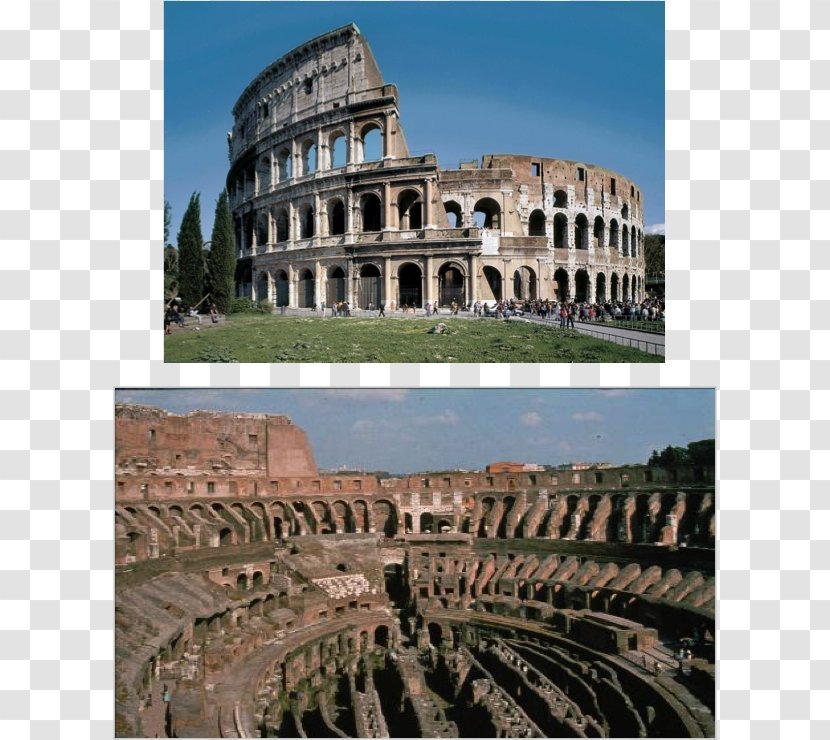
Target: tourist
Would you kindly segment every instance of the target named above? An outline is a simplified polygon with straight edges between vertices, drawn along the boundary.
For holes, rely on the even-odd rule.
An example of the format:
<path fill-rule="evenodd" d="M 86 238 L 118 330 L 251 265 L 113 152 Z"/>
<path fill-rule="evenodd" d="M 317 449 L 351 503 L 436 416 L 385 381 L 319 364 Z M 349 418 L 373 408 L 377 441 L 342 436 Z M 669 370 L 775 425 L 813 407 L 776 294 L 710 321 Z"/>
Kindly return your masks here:
<path fill-rule="evenodd" d="M 210 305 L 209 311 L 212 323 L 218 323 L 219 319 L 218 310 L 214 301 Z"/>
<path fill-rule="evenodd" d="M 425 309 L 425 313 L 426 317 L 430 317 L 431 315 L 431 306 L 430 302 L 426 302 L 424 307 Z"/>
<path fill-rule="evenodd" d="M 385 317 L 385 314 L 384 305 L 382 301 L 379 304 L 379 312 L 378 317 Z"/>

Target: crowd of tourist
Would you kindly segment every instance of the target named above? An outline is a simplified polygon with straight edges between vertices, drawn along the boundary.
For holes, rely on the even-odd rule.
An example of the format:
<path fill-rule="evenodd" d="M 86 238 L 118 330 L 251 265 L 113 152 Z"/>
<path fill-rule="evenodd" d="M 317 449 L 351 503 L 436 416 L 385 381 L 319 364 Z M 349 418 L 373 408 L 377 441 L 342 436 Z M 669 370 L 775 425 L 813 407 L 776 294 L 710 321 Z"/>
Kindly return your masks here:
<path fill-rule="evenodd" d="M 530 300 L 521 301 L 512 299 L 508 301 L 499 301 L 492 307 L 486 303 L 476 302 L 472 307 L 474 315 L 501 318 L 529 315 L 551 320 L 559 320 L 561 326 L 573 326 L 574 321 L 663 321 L 665 317 L 665 305 L 662 300 L 655 298 L 648 298 L 641 302 L 625 301 L 610 301 L 593 303 L 572 301 Z"/>

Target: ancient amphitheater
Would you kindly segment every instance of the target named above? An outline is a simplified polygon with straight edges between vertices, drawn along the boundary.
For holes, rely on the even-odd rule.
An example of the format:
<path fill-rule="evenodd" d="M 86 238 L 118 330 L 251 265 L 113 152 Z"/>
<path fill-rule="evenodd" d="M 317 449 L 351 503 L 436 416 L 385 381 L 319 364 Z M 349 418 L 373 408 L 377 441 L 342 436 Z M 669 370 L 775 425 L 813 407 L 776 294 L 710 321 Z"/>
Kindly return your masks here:
<path fill-rule="evenodd" d="M 230 168 L 227 180 L 238 240 L 237 294 L 272 301 L 276 306 L 305 307 L 348 300 L 351 306 L 449 304 L 534 298 L 599 302 L 637 300 L 644 296 L 643 200 L 639 187 L 624 176 L 595 165 L 537 155 L 494 154 L 460 164 L 458 169 L 440 169 L 435 155 L 411 156 L 399 117 L 397 86 L 385 83 L 365 38 L 353 24 L 312 39 L 272 63 L 247 86 L 233 108 L 234 126 L 228 137 Z"/>
<path fill-rule="evenodd" d="M 232 737 L 714 737 L 715 558 L 713 470 L 667 471 L 638 465 L 571 470 L 525 470 L 519 465 L 490 466 L 487 472 L 432 472 L 406 476 L 319 473 L 305 434 L 286 417 L 196 412 L 179 417 L 145 405 L 116 406 L 116 733 L 121 736 Z"/>

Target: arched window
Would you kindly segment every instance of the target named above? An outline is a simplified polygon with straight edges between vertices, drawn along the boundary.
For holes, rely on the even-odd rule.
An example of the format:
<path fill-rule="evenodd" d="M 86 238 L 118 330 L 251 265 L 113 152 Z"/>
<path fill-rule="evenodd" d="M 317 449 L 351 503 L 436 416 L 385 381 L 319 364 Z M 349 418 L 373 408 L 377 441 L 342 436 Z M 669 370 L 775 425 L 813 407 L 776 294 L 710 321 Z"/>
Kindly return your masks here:
<path fill-rule="evenodd" d="M 422 219 L 422 204 L 420 192 L 410 189 L 401 192 L 398 197 L 399 228 L 402 230 L 423 228 Z"/>
<path fill-rule="evenodd" d="M 310 238 L 314 236 L 314 213 L 312 205 L 303 205 L 300 210 L 300 239 Z"/>
<path fill-rule="evenodd" d="M 345 233 L 345 209 L 342 200 L 336 199 L 329 202 L 328 215 L 329 235 L 337 235 Z"/>
<path fill-rule="evenodd" d="M 629 217 L 629 208 L 627 204 L 622 205 L 621 214 L 622 219 L 627 220 Z"/>
<path fill-rule="evenodd" d="M 305 175 L 315 172 L 317 168 L 317 147 L 315 143 L 311 141 L 307 141 L 303 144 L 302 151 L 302 174 Z"/>
<path fill-rule="evenodd" d="M 567 195 L 566 191 L 562 190 L 557 190 L 554 194 L 554 208 L 567 208 L 568 202 Z"/>
<path fill-rule="evenodd" d="M 278 173 L 279 181 L 284 181 L 292 177 L 292 170 L 291 153 L 288 148 L 284 148 L 278 155 Z"/>
<path fill-rule="evenodd" d="M 568 221 L 566 215 L 559 213 L 554 216 L 554 248 L 559 249 L 568 249 L 568 237 L 567 233 L 568 227 Z"/>
<path fill-rule="evenodd" d="M 587 218 L 585 214 L 579 213 L 575 220 L 574 241 L 576 249 L 588 249 L 589 243 L 589 226 Z"/>
<path fill-rule="evenodd" d="M 529 236 L 545 236 L 546 232 L 546 218 L 544 213 L 541 209 L 537 209 L 530 213 L 528 224 L 528 232 Z"/>
<path fill-rule="evenodd" d="M 361 230 L 364 232 L 371 232 L 380 231 L 382 227 L 381 222 L 381 202 L 379 197 L 373 193 L 368 193 L 363 196 L 360 203 L 361 219 Z"/>
<path fill-rule="evenodd" d="M 289 231 L 288 227 L 289 225 L 288 214 L 285 209 L 281 209 L 277 212 L 276 221 L 276 240 L 278 243 L 287 241 L 289 238 Z"/>
<path fill-rule="evenodd" d="M 455 200 L 451 200 L 444 203 L 444 207 L 446 212 L 450 228 L 460 228 L 463 222 L 461 206 Z"/>
<path fill-rule="evenodd" d="M 376 124 L 372 123 L 367 125 L 362 129 L 360 138 L 358 144 L 359 153 L 358 162 L 366 162 L 380 160 L 383 155 L 383 136 L 380 127 Z"/>
<path fill-rule="evenodd" d="M 347 155 L 346 136 L 341 132 L 337 132 L 329 138 L 330 168 L 337 168 L 345 166 L 347 162 Z"/>
<path fill-rule="evenodd" d="M 629 256 L 629 237 L 628 226 L 624 223 L 622 233 L 622 250 L 623 256 Z"/>
<path fill-rule="evenodd" d="M 611 248 L 619 249 L 619 227 L 618 223 L 615 218 L 610 221 L 610 230 L 609 239 Z"/>
<path fill-rule="evenodd" d="M 500 206 L 494 199 L 487 197 L 479 200 L 474 207 L 474 222 L 479 228 L 496 229 L 500 229 Z"/>

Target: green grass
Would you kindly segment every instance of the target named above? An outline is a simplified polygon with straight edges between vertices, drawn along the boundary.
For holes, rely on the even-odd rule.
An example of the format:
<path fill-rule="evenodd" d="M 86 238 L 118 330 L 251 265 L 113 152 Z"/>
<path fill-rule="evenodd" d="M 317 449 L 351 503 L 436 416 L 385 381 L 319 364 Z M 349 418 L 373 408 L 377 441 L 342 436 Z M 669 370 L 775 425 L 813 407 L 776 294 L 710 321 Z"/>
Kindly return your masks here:
<path fill-rule="evenodd" d="M 373 362 L 456 362 L 460 363 L 499 362 L 537 363 L 628 362 L 662 362 L 662 357 L 581 335 L 576 331 L 518 321 L 451 319 L 425 319 L 365 318 L 335 319 L 282 317 L 255 315 L 235 315 L 218 327 L 203 326 L 200 331 L 185 329 L 165 337 L 165 361 L 170 362 L 321 362 L 344 363 Z M 428 329 L 441 321 L 448 326 L 448 335 L 427 334 Z"/>

